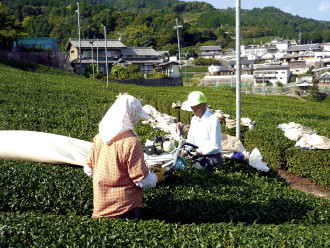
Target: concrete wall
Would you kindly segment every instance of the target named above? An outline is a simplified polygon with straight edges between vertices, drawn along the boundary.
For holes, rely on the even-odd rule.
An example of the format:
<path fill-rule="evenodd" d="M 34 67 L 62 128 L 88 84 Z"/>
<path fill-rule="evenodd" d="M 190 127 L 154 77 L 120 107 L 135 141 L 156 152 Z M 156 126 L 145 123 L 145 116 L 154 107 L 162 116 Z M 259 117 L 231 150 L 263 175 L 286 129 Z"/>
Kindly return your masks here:
<path fill-rule="evenodd" d="M 14 61 L 26 63 L 30 64 L 33 63 L 57 68 L 62 70 L 67 71 L 73 72 L 73 68 L 72 68 L 68 57 L 66 53 L 64 52 L 16 52 L 0 51 L 0 57 L 10 61 Z"/>
<path fill-rule="evenodd" d="M 159 86 L 183 86 L 183 82 L 182 82 L 181 78 L 166 78 L 164 79 L 140 79 L 124 80 L 120 80 L 116 82 L 118 83 L 131 84 L 147 86 L 154 86 L 152 87 Z"/>
<path fill-rule="evenodd" d="M 229 76 L 206 76 L 199 81 L 198 86 L 203 86 L 216 84 L 223 83 L 227 83 L 227 84 L 232 82 L 234 86 L 235 84 L 236 86 L 236 75 L 233 75 L 233 77 L 228 75 Z M 245 82 L 252 83 L 253 81 L 253 75 L 241 75 L 241 82 Z"/>

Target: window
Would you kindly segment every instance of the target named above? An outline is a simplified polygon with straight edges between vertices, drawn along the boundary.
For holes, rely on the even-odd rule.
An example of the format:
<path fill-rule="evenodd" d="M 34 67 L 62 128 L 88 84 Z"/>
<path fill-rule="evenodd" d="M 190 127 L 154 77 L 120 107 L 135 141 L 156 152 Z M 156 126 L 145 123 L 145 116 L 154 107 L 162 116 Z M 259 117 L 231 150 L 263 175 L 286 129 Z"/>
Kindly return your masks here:
<path fill-rule="evenodd" d="M 116 51 L 107 51 L 107 57 L 110 57 L 117 58 L 117 54 Z M 104 57 L 106 57 L 105 52 L 104 50 L 102 53 L 103 58 Z"/>
<path fill-rule="evenodd" d="M 83 58 L 92 57 L 92 52 L 90 51 L 83 51 L 83 57 L 82 55 Z"/>
<path fill-rule="evenodd" d="M 74 57 L 74 51 L 71 51 L 70 56 L 71 58 Z"/>

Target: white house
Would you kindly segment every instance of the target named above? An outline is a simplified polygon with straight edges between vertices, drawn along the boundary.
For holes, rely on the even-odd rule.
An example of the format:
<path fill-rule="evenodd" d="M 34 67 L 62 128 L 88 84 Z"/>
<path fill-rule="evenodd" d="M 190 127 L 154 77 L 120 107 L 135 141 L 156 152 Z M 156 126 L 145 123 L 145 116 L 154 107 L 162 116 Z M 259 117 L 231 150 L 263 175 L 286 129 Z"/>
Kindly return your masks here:
<path fill-rule="evenodd" d="M 246 48 L 245 46 L 241 46 L 241 55 L 242 57 L 246 57 L 250 55 L 256 55 L 260 56 L 266 53 L 267 53 L 267 49 L 265 48 Z"/>
<path fill-rule="evenodd" d="M 220 71 L 220 67 L 218 66 L 210 65 L 212 66 L 208 67 L 209 74 L 212 76 L 214 75 L 218 75 L 216 74 Z"/>
<path fill-rule="evenodd" d="M 169 62 L 162 63 L 157 65 L 156 67 L 158 70 L 158 72 L 167 74 L 170 78 L 176 77 L 180 77 L 179 70 L 179 63 L 173 61 L 169 61 Z"/>
<path fill-rule="evenodd" d="M 279 65 L 277 66 L 265 66 L 258 68 L 254 69 L 253 76 L 254 74 L 254 84 L 264 84 L 270 83 L 274 85 L 277 81 L 285 85 L 289 82 L 290 76 L 290 70 L 288 66 Z"/>

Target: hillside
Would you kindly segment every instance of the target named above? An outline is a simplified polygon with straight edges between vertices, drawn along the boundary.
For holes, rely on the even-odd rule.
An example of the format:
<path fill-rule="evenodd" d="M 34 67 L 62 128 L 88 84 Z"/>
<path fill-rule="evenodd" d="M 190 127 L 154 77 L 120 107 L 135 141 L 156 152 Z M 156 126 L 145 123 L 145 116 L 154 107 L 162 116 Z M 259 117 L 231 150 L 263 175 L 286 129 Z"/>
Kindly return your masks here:
<path fill-rule="evenodd" d="M 326 247 L 329 241 L 329 200 L 303 193 L 292 189 L 272 168 L 269 173 L 259 172 L 243 162 L 225 159 L 217 172 L 211 173 L 205 170 L 195 170 L 188 167 L 183 171 L 177 171 L 166 178 L 164 183 L 152 189 L 144 190 L 143 207 L 140 221 L 91 219 L 92 207 L 92 180 L 86 176 L 81 168 L 72 166 L 0 160 L 1 173 L 0 178 L 0 247 L 49 247 L 54 246 L 77 247 L 197 247 L 216 246 L 235 247 L 281 247 Z M 87 79 L 81 76 L 38 65 L 28 65 L 0 60 L 0 82 L 2 111 L 0 130 L 29 130 L 53 133 L 90 141 L 97 132 L 99 121 L 114 101 L 119 92 L 128 92 L 154 106 L 160 111 L 176 116 L 183 122 L 189 122 L 192 113 L 171 108 L 171 103 L 178 100 L 184 100 L 195 87 L 146 87 L 111 83 L 107 89 L 105 82 Z M 275 167 L 278 160 L 292 153 L 300 156 L 300 169 L 316 169 L 311 173 L 325 183 L 329 182 L 328 166 L 320 161 L 328 158 L 319 151 L 309 151 L 292 148 L 293 142 L 289 141 L 276 126 L 283 122 L 294 121 L 310 127 L 325 135 L 329 135 L 329 103 L 312 103 L 289 98 L 242 95 L 242 115 L 256 121 L 256 129 L 243 131 L 245 145 L 249 149 L 257 144 L 271 167 Z M 204 87 L 204 91 L 212 107 L 235 116 L 235 92 L 225 88 L 217 90 Z M 151 139 L 162 133 L 140 123 L 135 129 L 143 144 L 147 138 Z M 224 127 L 222 132 L 232 132 Z"/>
<path fill-rule="evenodd" d="M 175 19 L 179 18 L 179 23 L 183 26 L 180 30 L 181 43 L 184 50 L 193 49 L 198 50 L 201 45 L 216 45 L 221 44 L 223 48 L 234 47 L 234 41 L 227 35 L 235 32 L 235 9 L 215 9 L 212 5 L 202 2 L 184 2 L 173 0 L 164 1 L 158 0 L 153 1 L 111 0 L 92 0 L 80 2 L 80 13 L 83 38 L 103 38 L 103 30 L 100 26 L 101 22 L 106 25 L 109 38 L 118 38 L 122 32 L 122 41 L 128 46 L 151 46 L 158 50 L 169 50 L 172 54 L 176 54 L 176 45 L 177 39 L 175 30 L 171 27 L 175 26 Z M 76 38 L 78 31 L 77 23 L 76 2 L 71 0 L 63 1 L 20 0 L 5 0 L 1 3 L 8 9 L 9 14 L 21 22 L 23 29 L 17 34 L 21 36 L 58 37 L 60 51 L 64 50 L 65 45 L 69 38 Z M 323 22 L 291 15 L 275 8 L 268 7 L 262 9 L 242 10 L 242 38 L 275 37 L 281 37 L 289 39 L 298 39 L 298 34 L 302 31 L 302 43 L 311 42 L 330 42 L 330 22 Z"/>

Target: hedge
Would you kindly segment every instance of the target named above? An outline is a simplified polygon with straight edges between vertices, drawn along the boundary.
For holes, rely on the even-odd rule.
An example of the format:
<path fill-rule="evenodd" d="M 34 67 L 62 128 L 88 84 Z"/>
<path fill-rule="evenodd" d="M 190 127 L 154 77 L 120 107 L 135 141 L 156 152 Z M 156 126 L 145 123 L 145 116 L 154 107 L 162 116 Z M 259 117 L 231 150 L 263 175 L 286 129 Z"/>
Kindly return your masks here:
<path fill-rule="evenodd" d="M 189 165 L 187 170 L 174 173 L 154 189 L 144 190 L 140 221 L 91 219 L 92 207 L 92 181 L 80 167 L 0 160 L 0 247 L 138 247 L 260 247 L 286 246 L 291 247 L 314 246 L 329 247 L 329 200 L 294 190 L 278 174 L 273 168 L 282 167 L 290 169 L 311 164 L 310 157 L 314 165 L 327 163 L 327 151 L 309 151 L 293 148 L 293 142 L 285 138 L 281 130 L 277 128 L 278 124 L 291 121 L 313 128 L 321 135 L 328 136 L 329 124 L 328 104 L 302 102 L 296 99 L 255 96 L 242 94 L 242 117 L 248 117 L 257 122 L 255 130 L 241 129 L 245 147 L 249 149 L 258 147 L 272 168 L 268 173 L 257 171 L 247 164 L 226 159 L 215 173 L 193 170 Z M 191 87 L 146 87 L 111 83 L 107 89 L 105 82 L 85 79 L 84 77 L 41 66 L 7 62 L 2 60 L 0 64 L 1 111 L 0 130 L 30 130 L 54 133 L 91 141 L 98 129 L 99 122 L 120 92 L 128 92 L 161 111 L 178 117 L 181 122 L 189 123 L 192 113 L 171 109 L 171 102 L 184 101 L 191 90 L 202 90 L 206 95 L 212 108 L 219 109 L 235 117 L 235 95 L 231 89 L 218 89 Z M 136 130 L 143 144 L 147 138 L 151 139 L 156 135 L 164 135 L 161 131 L 139 123 Z M 317 166 L 310 166 L 310 173 L 306 175 L 328 188 L 328 179 Z M 232 134 L 236 131 L 222 126 L 223 132 Z"/>

